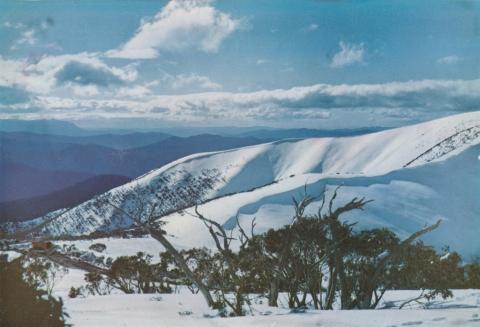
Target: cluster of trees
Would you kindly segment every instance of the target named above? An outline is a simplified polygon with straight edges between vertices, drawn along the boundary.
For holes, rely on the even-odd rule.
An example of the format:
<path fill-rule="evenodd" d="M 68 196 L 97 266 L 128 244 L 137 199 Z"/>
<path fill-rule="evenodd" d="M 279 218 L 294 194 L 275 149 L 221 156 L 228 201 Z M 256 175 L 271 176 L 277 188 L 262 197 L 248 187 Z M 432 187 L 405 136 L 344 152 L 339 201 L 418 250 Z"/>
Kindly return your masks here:
<path fill-rule="evenodd" d="M 21 258 L 8 262 L 5 260 L 0 260 L 0 326 L 29 326 L 50 327 L 65 326 L 65 319 L 67 316 L 63 311 L 63 304 L 61 299 L 54 298 L 45 287 L 44 283 L 48 280 L 49 268 L 45 267 L 42 262 L 38 262 L 28 271 L 29 268 L 25 268 Z"/>
<path fill-rule="evenodd" d="M 152 256 L 139 251 L 135 256 L 122 256 L 114 260 L 107 273 L 90 272 L 85 275 L 85 280 L 87 283 L 85 289 L 88 293 L 102 295 L 109 294 L 114 288 L 127 294 L 140 293 L 172 293 L 172 285 L 176 284 L 181 275 L 175 272 L 170 272 L 168 266 L 171 260 L 164 260 L 169 257 L 166 253 L 161 255 L 162 259 L 159 263 L 152 264 Z M 82 293 L 84 289 L 78 289 L 72 288 L 70 292 L 70 297 L 75 297 Z"/>
<path fill-rule="evenodd" d="M 266 294 L 270 306 L 277 306 L 280 292 L 288 294 L 288 307 L 293 308 L 311 307 L 325 310 L 332 309 L 336 302 L 342 309 L 372 309 L 377 307 L 386 291 L 390 289 L 422 289 L 419 298 L 431 299 L 437 296 L 445 298 L 451 296 L 450 288 L 478 287 L 480 266 L 474 264 L 463 266 L 460 255 L 446 251 L 439 253 L 417 239 L 423 235 L 436 229 L 441 222 L 426 227 L 401 240 L 391 231 L 385 228 L 360 231 L 353 229 L 354 223 L 347 223 L 340 219 L 341 215 L 354 210 L 362 210 L 369 201 L 355 198 L 341 206 L 335 207 L 334 202 L 337 196 L 338 188 L 327 202 L 324 195 L 317 214 L 306 214 L 306 209 L 315 199 L 307 195 L 300 201 L 294 201 L 295 217 L 290 225 L 261 234 L 254 234 L 255 220 L 247 231 L 237 222 L 236 230 L 239 237 L 233 238 L 233 230 L 227 230 L 220 224 L 202 215 L 196 208 L 194 216 L 205 224 L 216 246 L 216 250 L 198 249 L 179 251 L 169 242 L 155 218 L 155 205 L 146 216 L 153 218 L 143 222 L 139 217 L 130 215 L 141 227 L 161 243 L 166 249 L 159 264 L 150 264 L 151 257 L 142 254 L 117 259 L 106 276 L 87 276 L 90 291 L 100 293 L 109 287 L 120 289 L 126 292 L 172 292 L 172 285 L 190 285 L 191 289 L 202 294 L 210 307 L 220 309 L 222 313 L 239 316 L 244 314 L 250 303 L 249 293 Z M 99 285 L 104 285 L 99 291 L 94 289 Z"/>

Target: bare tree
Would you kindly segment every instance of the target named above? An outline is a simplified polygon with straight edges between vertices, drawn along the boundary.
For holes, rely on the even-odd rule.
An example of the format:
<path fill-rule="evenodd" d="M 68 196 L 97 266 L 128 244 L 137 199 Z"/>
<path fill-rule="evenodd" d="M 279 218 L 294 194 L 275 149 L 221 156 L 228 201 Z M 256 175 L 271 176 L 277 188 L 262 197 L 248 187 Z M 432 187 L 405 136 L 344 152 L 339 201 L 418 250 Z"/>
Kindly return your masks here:
<path fill-rule="evenodd" d="M 122 208 L 107 200 L 107 203 L 114 208 L 127 216 L 140 228 L 151 235 L 156 240 L 161 243 L 164 248 L 172 255 L 176 263 L 190 281 L 195 284 L 198 289 L 205 299 L 209 307 L 216 308 L 217 306 L 207 287 L 199 277 L 191 270 L 183 256 L 165 236 L 165 231 L 161 229 L 161 223 L 157 221 L 161 218 L 155 212 L 158 206 L 158 203 L 153 204 L 149 210 L 148 210 L 145 205 L 141 200 L 139 205 L 136 206 L 136 214 L 131 214 Z M 146 217 L 143 221 L 142 217 Z"/>
<path fill-rule="evenodd" d="M 246 280 L 241 271 L 241 256 L 231 249 L 231 241 L 236 240 L 233 236 L 233 229 L 228 233 L 222 225 L 214 220 L 207 218 L 198 211 L 198 206 L 195 206 L 195 214 L 191 214 L 202 221 L 207 228 L 215 244 L 218 251 L 217 255 L 219 259 L 218 269 L 219 277 L 216 281 L 218 288 L 217 294 L 220 296 L 220 302 L 232 309 L 235 316 L 243 316 L 243 305 L 249 303 L 246 287 Z M 240 250 L 244 249 L 254 234 L 255 219 L 252 220 L 251 231 L 250 237 L 242 227 L 237 216 L 236 222 L 240 235 L 238 239 L 240 243 Z M 233 300 L 228 297 L 229 292 L 235 296 Z"/>

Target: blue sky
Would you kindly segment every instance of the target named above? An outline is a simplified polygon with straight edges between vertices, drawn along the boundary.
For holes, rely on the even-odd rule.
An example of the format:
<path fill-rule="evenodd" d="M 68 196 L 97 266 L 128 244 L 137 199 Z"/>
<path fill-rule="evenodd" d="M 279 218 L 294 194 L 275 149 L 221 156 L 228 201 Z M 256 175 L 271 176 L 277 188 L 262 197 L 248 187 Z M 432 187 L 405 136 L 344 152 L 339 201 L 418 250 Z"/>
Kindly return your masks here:
<path fill-rule="evenodd" d="M 32 1 L 6 0 L 0 2 L 0 118 L 40 119 L 49 118 L 75 121 L 81 125 L 118 126 L 231 125 L 241 126 L 262 125 L 287 127 L 340 128 L 370 126 L 396 126 L 477 109 L 480 102 L 480 3 L 466 0 L 396 1 L 297 0 L 187 1 L 121 0 L 46 0 Z"/>

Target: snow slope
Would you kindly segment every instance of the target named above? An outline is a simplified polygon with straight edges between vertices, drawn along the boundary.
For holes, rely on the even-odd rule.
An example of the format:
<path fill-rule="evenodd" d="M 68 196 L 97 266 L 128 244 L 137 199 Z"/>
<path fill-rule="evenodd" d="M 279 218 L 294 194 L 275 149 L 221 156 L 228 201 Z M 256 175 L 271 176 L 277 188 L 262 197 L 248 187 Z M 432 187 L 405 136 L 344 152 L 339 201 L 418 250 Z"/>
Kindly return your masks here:
<path fill-rule="evenodd" d="M 199 208 L 203 213 L 231 227 L 237 213 L 245 224 L 256 215 L 259 230 L 288 223 L 291 218 L 291 196 L 298 196 L 306 183 L 309 193 L 316 195 L 326 186 L 344 183 L 338 203 L 354 196 L 363 195 L 376 200 L 364 212 L 346 218 L 359 220 L 362 226 L 389 226 L 403 235 L 440 217 L 447 221 L 430 241 L 439 246 L 452 243 L 467 255 L 480 251 L 480 242 L 474 234 L 480 232 L 479 177 L 480 111 L 447 117 L 424 123 L 356 137 L 293 139 L 220 152 L 197 154 L 180 159 L 82 204 L 37 227 L 37 232 L 49 235 L 81 235 L 95 231 L 127 227 L 132 224 L 131 219 L 120 210 L 115 209 L 111 203 L 137 216 L 146 216 L 149 212 L 149 204 L 157 201 L 156 215 L 165 216 L 167 232 L 176 236 L 175 241 L 184 246 L 208 244 L 208 237 L 199 223 L 188 214 L 195 203 L 205 203 Z"/>

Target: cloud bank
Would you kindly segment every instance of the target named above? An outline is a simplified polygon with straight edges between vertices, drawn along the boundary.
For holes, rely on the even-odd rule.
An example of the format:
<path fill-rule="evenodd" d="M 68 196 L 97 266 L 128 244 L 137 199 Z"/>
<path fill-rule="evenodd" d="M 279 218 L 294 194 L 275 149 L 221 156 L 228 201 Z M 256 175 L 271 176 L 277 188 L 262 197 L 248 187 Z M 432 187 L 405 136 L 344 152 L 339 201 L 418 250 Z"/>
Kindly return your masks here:
<path fill-rule="evenodd" d="M 154 95 L 132 87 L 125 86 L 123 91 L 139 92 L 141 96 L 137 98 L 123 99 L 117 95 L 109 98 L 91 99 L 38 95 L 23 106 L 12 104 L 7 107 L 12 110 L 16 108 L 20 111 L 30 108 L 40 108 L 39 116 L 63 119 L 79 119 L 91 117 L 118 118 L 127 118 L 131 117 L 188 123 L 216 122 L 218 124 L 233 122 L 252 124 L 260 122 L 284 122 L 291 123 L 302 120 L 307 120 L 311 122 L 331 120 L 341 116 L 350 118 L 352 125 L 361 121 L 350 117 L 359 117 L 363 119 L 391 119 L 399 121 L 421 117 L 430 118 L 452 113 L 479 109 L 480 99 L 480 80 L 429 80 L 398 82 L 379 84 L 361 84 L 343 85 L 321 84 L 287 89 L 267 90 L 246 93 L 216 92 L 175 95 Z"/>

